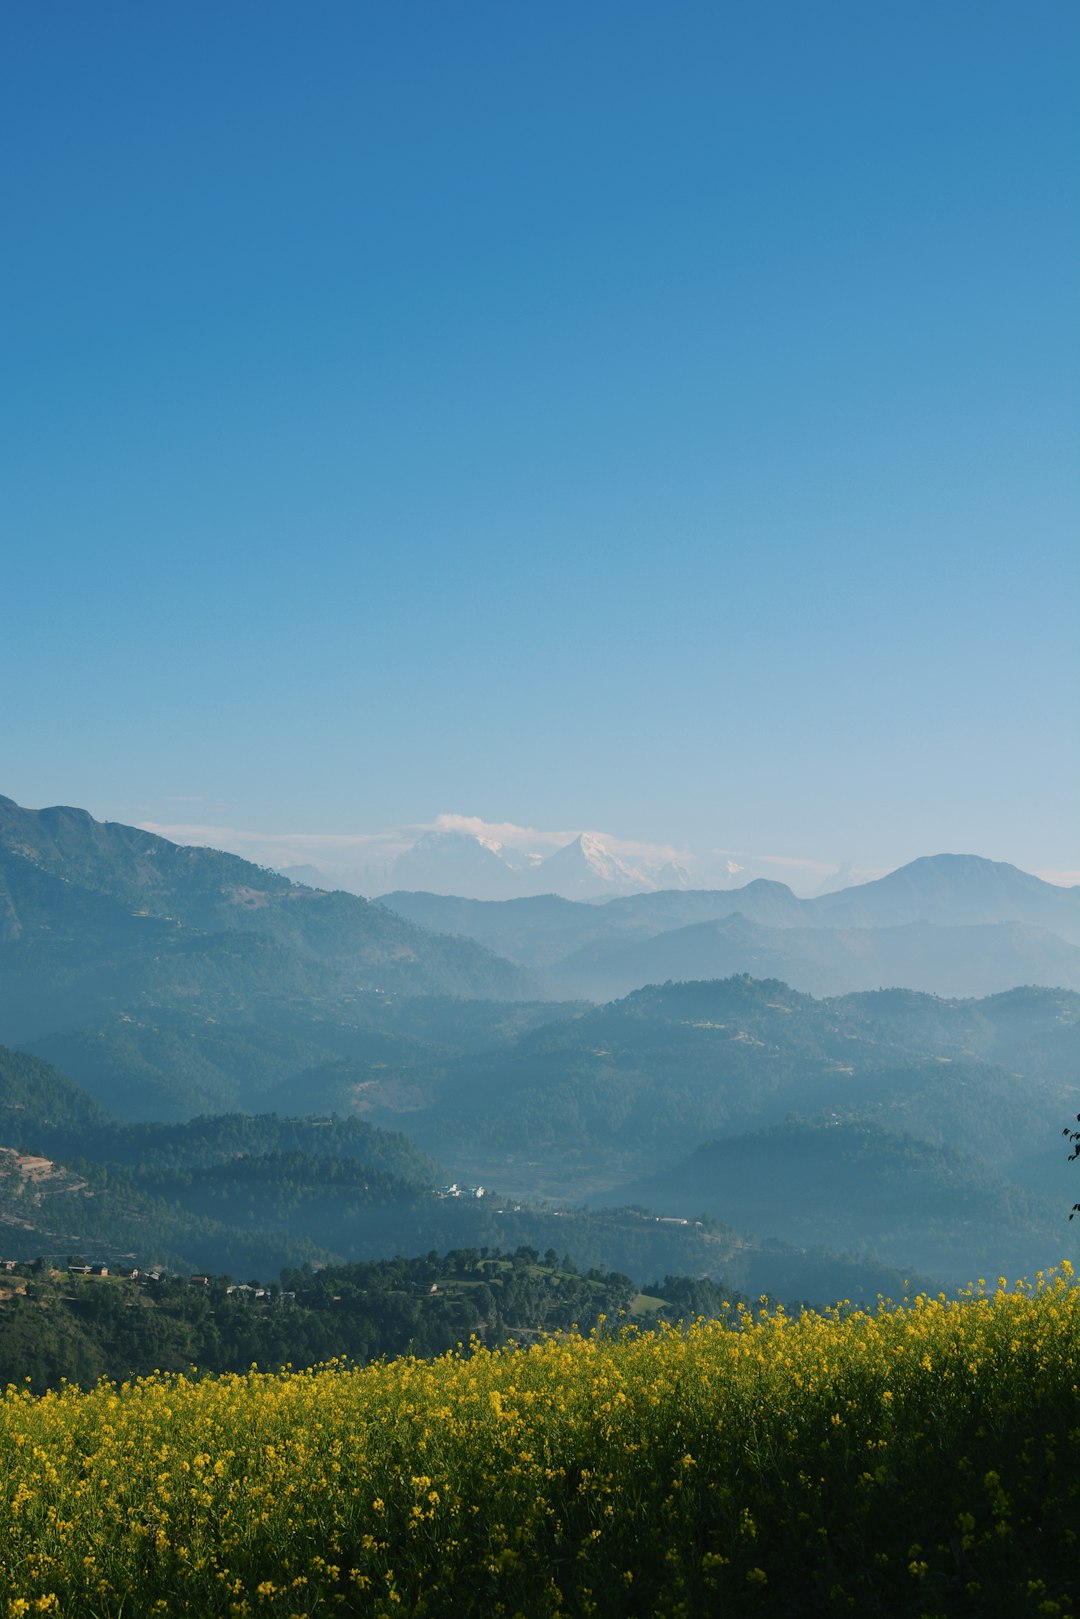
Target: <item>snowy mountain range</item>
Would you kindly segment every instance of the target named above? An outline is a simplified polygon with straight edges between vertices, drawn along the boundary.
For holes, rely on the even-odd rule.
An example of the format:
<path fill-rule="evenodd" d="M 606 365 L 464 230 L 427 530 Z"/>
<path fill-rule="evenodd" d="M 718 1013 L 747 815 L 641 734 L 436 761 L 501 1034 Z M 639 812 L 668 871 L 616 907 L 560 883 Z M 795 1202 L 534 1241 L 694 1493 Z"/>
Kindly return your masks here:
<path fill-rule="evenodd" d="M 574 900 L 592 900 L 692 887 L 689 870 L 665 855 L 636 854 L 629 858 L 615 852 L 600 834 L 584 832 L 553 851 L 541 844 L 535 848 L 505 842 L 488 835 L 456 830 L 429 830 L 380 869 L 349 873 L 310 865 L 281 867 L 282 874 L 308 886 L 351 889 L 367 893 L 404 890 L 487 899 L 506 899 L 551 894 Z"/>

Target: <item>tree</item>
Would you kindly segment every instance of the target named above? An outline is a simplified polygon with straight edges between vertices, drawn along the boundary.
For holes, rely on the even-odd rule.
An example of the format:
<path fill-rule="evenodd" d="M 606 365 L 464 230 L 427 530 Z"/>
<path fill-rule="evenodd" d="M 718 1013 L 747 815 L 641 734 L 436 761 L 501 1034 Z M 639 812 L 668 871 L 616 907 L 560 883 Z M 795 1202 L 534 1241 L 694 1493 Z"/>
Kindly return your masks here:
<path fill-rule="evenodd" d="M 1067 1127 L 1062 1133 L 1073 1143 L 1073 1149 L 1069 1156 L 1069 1161 L 1080 1159 L 1080 1130 L 1071 1130 Z M 1073 1206 L 1069 1219 L 1073 1219 L 1076 1213 L 1080 1212 L 1080 1202 Z M 1077 1114 L 1077 1123 L 1080 1124 L 1080 1114 Z"/>

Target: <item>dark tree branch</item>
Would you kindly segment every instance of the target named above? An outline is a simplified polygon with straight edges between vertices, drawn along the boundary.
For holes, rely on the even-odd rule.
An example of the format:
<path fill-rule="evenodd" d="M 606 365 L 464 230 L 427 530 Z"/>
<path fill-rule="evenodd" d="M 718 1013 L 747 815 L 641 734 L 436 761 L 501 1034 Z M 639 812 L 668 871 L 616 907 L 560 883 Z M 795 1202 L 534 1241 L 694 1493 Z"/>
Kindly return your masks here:
<path fill-rule="evenodd" d="M 1063 1131 L 1064 1136 L 1073 1144 L 1073 1149 L 1069 1155 L 1069 1161 L 1080 1159 L 1080 1130 L 1071 1130 L 1066 1127 Z M 1071 1221 L 1080 1210 L 1080 1203 L 1074 1205 L 1069 1217 Z M 1080 1124 L 1080 1114 L 1077 1114 L 1077 1123 Z"/>

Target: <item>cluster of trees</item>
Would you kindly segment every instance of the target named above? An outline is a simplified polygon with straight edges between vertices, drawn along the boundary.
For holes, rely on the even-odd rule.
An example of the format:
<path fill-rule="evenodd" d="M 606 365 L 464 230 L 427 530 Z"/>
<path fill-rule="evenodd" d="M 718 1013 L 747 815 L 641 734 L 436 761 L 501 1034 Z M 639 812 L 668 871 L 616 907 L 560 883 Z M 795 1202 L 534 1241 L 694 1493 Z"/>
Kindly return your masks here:
<path fill-rule="evenodd" d="M 235 1283 L 229 1277 L 87 1276 L 36 1261 L 7 1273 L 0 1288 L 0 1382 L 28 1383 L 37 1392 L 66 1380 L 86 1386 L 103 1377 L 121 1380 L 155 1371 L 245 1372 L 253 1363 L 263 1368 L 313 1365 L 339 1356 L 358 1362 L 406 1353 L 433 1357 L 476 1339 L 484 1343 L 526 1342 L 543 1332 L 593 1328 L 602 1319 L 652 1325 L 658 1320 L 718 1315 L 741 1297 L 712 1282 L 667 1276 L 646 1299 L 624 1274 L 596 1269 L 580 1272 L 569 1258 L 523 1245 L 510 1253 L 484 1247 L 316 1269 L 306 1265 L 283 1273 L 279 1284 Z"/>

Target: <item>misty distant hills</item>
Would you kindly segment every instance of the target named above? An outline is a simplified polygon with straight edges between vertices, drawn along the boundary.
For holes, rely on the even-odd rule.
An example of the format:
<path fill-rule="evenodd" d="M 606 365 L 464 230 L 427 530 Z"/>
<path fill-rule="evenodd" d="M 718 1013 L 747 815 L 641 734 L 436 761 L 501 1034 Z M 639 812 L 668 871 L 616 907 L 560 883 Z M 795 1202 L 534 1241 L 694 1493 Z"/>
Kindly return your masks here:
<path fill-rule="evenodd" d="M 829 1121 L 813 1123 L 792 1122 L 706 1144 L 668 1170 L 614 1189 L 604 1201 L 640 1204 L 682 1216 L 718 1218 L 763 1238 L 798 1235 L 806 1244 L 845 1245 L 855 1225 L 874 1252 L 894 1263 L 953 1278 L 1024 1271 L 1036 1256 L 1041 1267 L 1059 1263 L 1064 1251 L 1060 1201 L 1022 1188 L 968 1154 L 863 1122 Z"/>
<path fill-rule="evenodd" d="M 548 1209 L 489 1199 L 441 1197 L 433 1188 L 445 1174 L 403 1136 L 350 1117 L 203 1116 L 188 1123 L 123 1124 L 109 1117 L 63 1075 L 33 1057 L 0 1049 L 0 1257 L 26 1259 L 80 1254 L 111 1266 L 223 1271 L 270 1280 L 281 1267 L 486 1245 L 511 1251 L 520 1243 L 572 1252 L 581 1270 L 615 1260 L 640 1281 L 658 1274 L 732 1275 L 755 1296 L 768 1288 L 785 1297 L 873 1297 L 881 1288 L 897 1292 L 900 1274 L 869 1256 L 841 1256 L 819 1247 L 810 1252 L 773 1239 L 761 1247 L 719 1223 L 664 1221 L 636 1210 Z M 277 1360 L 308 1353 L 294 1337 L 275 1351 Z"/>
<path fill-rule="evenodd" d="M 970 855 L 944 854 L 918 859 L 881 878 L 801 902 L 816 926 L 885 927 L 924 921 L 946 926 L 1016 922 L 1055 933 L 1080 946 L 1080 887 L 1065 888 L 1050 884 L 1009 864 Z"/>
<path fill-rule="evenodd" d="M 650 939 L 669 930 L 738 913 L 767 925 L 790 926 L 802 921 L 801 903 L 786 885 L 759 878 L 737 890 L 669 890 L 585 904 L 552 894 L 497 902 L 418 892 L 395 891 L 382 897 L 380 903 L 413 921 L 483 942 L 488 948 L 536 969 L 550 969 L 593 944 L 599 953 L 622 942 Z"/>
<path fill-rule="evenodd" d="M 555 981 L 574 985 L 579 993 L 599 1002 L 616 998 L 646 984 L 698 978 L 719 978 L 745 971 L 758 978 L 779 978 L 802 991 L 824 996 L 889 986 L 929 991 L 947 997 L 984 996 L 1029 983 L 1080 989 L 1080 949 L 1046 930 L 1013 922 L 950 927 L 919 921 L 900 926 L 876 928 L 764 928 L 736 914 L 722 920 L 699 923 L 615 951 L 591 946 L 559 963 Z"/>
<path fill-rule="evenodd" d="M 259 1106 L 260 1093 L 331 1060 L 385 1061 L 386 1040 L 435 1061 L 448 1029 L 452 1055 L 463 1014 L 449 1009 L 477 1001 L 481 1025 L 530 1016 L 508 1011 L 536 996 L 530 973 L 470 940 L 441 936 L 354 895 L 310 891 L 227 853 L 182 847 L 135 828 L 95 821 L 83 811 L 65 807 L 33 812 L 0 798 L 0 1042 L 28 1046 L 61 1064 L 102 1102 L 125 1117 L 187 1118 L 196 1113 Z M 443 1018 L 418 1011 L 422 1036 L 399 1031 L 398 997 L 446 1002 Z"/>
<path fill-rule="evenodd" d="M 354 895 L 308 890 L 237 857 L 209 849 L 184 847 L 132 827 L 94 821 L 85 811 L 61 807 L 32 812 L 0 798 L 0 1037 L 20 1018 L 19 998 L 35 975 L 58 972 L 78 997 L 103 1004 L 146 980 L 148 959 L 156 963 L 155 988 L 174 977 L 188 995 L 201 985 L 231 984 L 241 1002 L 246 994 L 320 992 L 324 999 L 358 990 L 525 1000 L 532 987 L 527 973 L 468 940 L 444 938 Z M 34 1037 L 21 1027 L 12 1037 L 23 1040 Z"/>
<path fill-rule="evenodd" d="M 980 1000 L 949 1000 L 900 988 L 819 1000 L 782 984 L 741 977 L 651 986 L 618 1001 L 526 1030 L 501 1050 L 446 1065 L 399 1115 L 393 1090 L 370 1092 L 372 1120 L 406 1127 L 411 1137 L 480 1181 L 495 1179 L 524 1195 L 636 1204 L 667 1217 L 716 1219 L 763 1240 L 868 1250 L 955 1281 L 1005 1265 L 1026 1269 L 1075 1255 L 1080 1235 L 1066 1219 L 1074 1177 L 1061 1141 L 1062 1125 L 1080 1112 L 1080 994 L 1025 987 Z M 727 1174 L 743 1153 L 758 1173 Z"/>
<path fill-rule="evenodd" d="M 979 1001 L 953 1001 L 902 990 L 818 1000 L 779 983 L 742 978 L 652 986 L 608 1005 L 533 1028 L 501 1051 L 446 1067 L 425 1106 L 410 1113 L 409 1132 L 416 1140 L 482 1176 L 512 1154 L 520 1186 L 563 1190 L 588 1175 L 611 1186 L 658 1163 L 672 1163 L 707 1139 L 760 1129 L 799 1114 L 803 1119 L 848 1117 L 973 1152 L 999 1169 L 1057 1142 L 1064 1122 L 1080 1110 L 1080 995 L 1058 990 L 1016 990 Z M 370 1117 L 389 1124 L 392 1114 L 376 1107 Z"/>
<path fill-rule="evenodd" d="M 860 1250 L 859 1277 L 870 1251 L 944 1279 L 1054 1262 L 1077 1246 L 1066 1216 L 1072 1179 L 1059 1132 L 1080 1107 L 1080 995 L 1028 988 L 974 1003 L 894 990 L 821 1001 L 774 983 L 737 979 L 647 988 L 619 1002 L 536 1023 L 537 1009 L 399 998 L 391 1004 L 400 1027 L 368 1035 L 367 1061 L 329 1061 L 267 1094 L 266 1078 L 286 1070 L 299 1054 L 281 1024 L 265 1024 L 248 1094 L 284 1111 L 334 1110 L 340 1119 L 220 1119 L 181 1124 L 118 1125 L 64 1076 L 27 1054 L 0 1052 L 0 1217 L 24 1221 L 18 1252 L 80 1248 L 79 1231 L 106 1250 L 188 1258 L 252 1274 L 307 1252 L 376 1255 L 386 1243 L 415 1252 L 440 1243 L 538 1239 L 591 1259 L 681 1253 L 677 1265 L 807 1294 L 825 1248 Z M 431 1197 L 431 1164 L 411 1142 L 429 1150 L 461 1176 L 581 1203 L 584 1192 L 618 1205 L 631 1201 L 656 1211 L 604 1225 L 599 1215 L 474 1210 Z M 15 1148 L 126 1165 L 120 1180 L 21 1167 Z M 105 1044 L 98 1079 L 122 1100 L 133 1078 L 120 1047 Z M 179 1022 L 156 1057 L 162 1075 L 191 1061 Z M 728 1230 L 725 1242 L 669 1221 L 703 1216 Z M 360 1175 L 341 1160 L 359 1157 L 379 1173 Z M 454 1032 L 458 1051 L 429 1043 Z M 342 1025 L 326 1024 L 323 1040 L 342 1038 Z M 748 1229 L 763 1248 L 733 1236 Z M 782 1270 L 761 1268 L 769 1252 Z"/>
<path fill-rule="evenodd" d="M 651 983 L 742 974 L 781 979 L 811 993 L 830 995 L 897 985 L 941 994 L 983 996 L 1028 982 L 1080 990 L 1080 888 L 1061 889 L 1008 865 L 970 856 L 943 855 L 921 859 L 876 881 L 803 901 L 783 884 L 759 879 L 740 889 L 671 891 L 635 895 L 587 905 L 549 896 L 497 903 L 395 891 L 382 902 L 410 920 L 468 937 L 542 974 L 549 993 L 606 1000 Z"/>
<path fill-rule="evenodd" d="M 511 1232 L 593 1256 L 684 1254 L 672 1269 L 738 1268 L 744 1226 L 797 1268 L 820 1246 L 887 1252 L 900 1264 L 959 1279 L 974 1264 L 1043 1262 L 1069 1252 L 1071 1188 L 1060 1132 L 1080 1110 L 1080 891 L 1055 889 L 1013 868 L 962 856 L 934 856 L 873 883 L 803 901 L 775 881 L 718 891 L 669 889 L 586 903 L 548 894 L 501 902 L 396 892 L 380 904 L 300 886 L 231 855 L 191 848 L 66 808 L 32 812 L 0 799 L 0 1041 L 25 1048 L 8 1059 L 0 1104 L 3 1179 L 13 1218 L 29 1220 L 39 1173 L 56 1241 L 79 1228 L 137 1247 L 137 1232 L 155 1230 L 161 1251 L 195 1257 L 194 1240 L 224 1255 L 349 1253 L 392 1240 L 418 1252 L 445 1238 L 498 1243 Z M 460 1178 L 574 1207 L 463 1211 L 383 1162 L 362 1175 L 353 1152 L 367 1127 L 395 1131 L 436 1160 Z M 207 1138 L 172 1134 L 196 1115 L 335 1115 L 356 1134 L 326 1154 L 298 1127 L 212 1124 Z M 37 1169 L 16 1148 L 103 1142 L 100 1175 Z M 146 1121 L 189 1155 L 140 1180 Z M 579 1213 L 588 1195 L 656 1200 L 652 1213 Z M 230 1129 L 244 1141 L 242 1166 L 209 1161 L 206 1139 Z M 713 1228 L 671 1224 L 703 1214 L 729 1232 L 721 1251 Z M 569 866 L 591 855 L 584 843 L 558 852 Z M 112 1194 L 105 1163 L 124 1168 Z"/>

